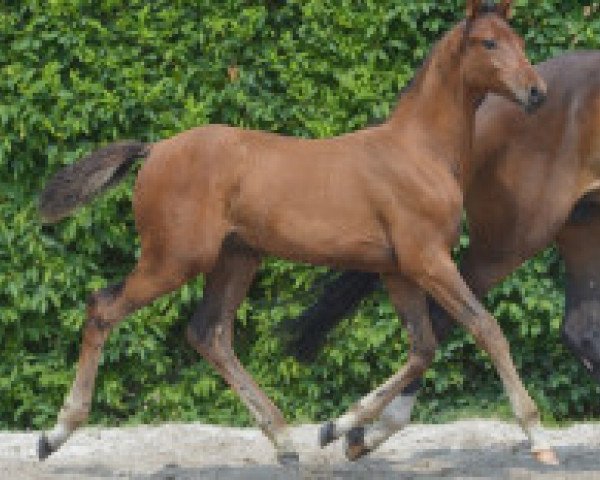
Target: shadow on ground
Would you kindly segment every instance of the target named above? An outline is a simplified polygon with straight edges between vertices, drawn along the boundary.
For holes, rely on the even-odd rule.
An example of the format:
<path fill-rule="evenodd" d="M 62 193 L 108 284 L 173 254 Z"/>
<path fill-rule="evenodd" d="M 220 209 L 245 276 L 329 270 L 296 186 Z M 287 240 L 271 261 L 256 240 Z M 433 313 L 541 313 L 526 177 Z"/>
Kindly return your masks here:
<path fill-rule="evenodd" d="M 171 480 L 190 479 L 223 480 L 290 480 L 301 479 L 380 480 L 479 479 L 519 479 L 561 479 L 600 479 L 600 456 L 597 449 L 585 447 L 558 447 L 557 451 L 561 460 L 561 465 L 557 467 L 546 467 L 533 461 L 527 449 L 521 446 L 517 448 L 495 447 L 477 449 L 428 449 L 398 461 L 391 460 L 394 455 L 387 452 L 382 459 L 380 455 L 354 463 L 324 463 L 302 464 L 297 467 L 282 467 L 275 465 L 219 466 L 185 467 L 174 464 L 166 465 L 154 473 L 140 475 L 133 472 L 115 471 L 101 464 L 56 467 L 52 472 L 59 477 L 64 476 L 76 478 L 131 478 L 137 480 Z"/>

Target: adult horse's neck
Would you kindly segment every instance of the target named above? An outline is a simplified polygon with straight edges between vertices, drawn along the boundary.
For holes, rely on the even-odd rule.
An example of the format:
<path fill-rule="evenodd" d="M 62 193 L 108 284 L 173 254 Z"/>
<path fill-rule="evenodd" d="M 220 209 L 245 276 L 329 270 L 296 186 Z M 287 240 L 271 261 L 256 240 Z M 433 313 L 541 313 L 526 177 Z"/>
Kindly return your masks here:
<path fill-rule="evenodd" d="M 439 41 L 415 78 L 413 85 L 399 101 L 388 122 L 390 126 L 400 128 L 408 124 L 419 126 L 428 142 L 428 146 L 438 161 L 445 162 L 462 186 L 466 179 L 472 152 L 476 107 L 483 97 L 482 93 L 471 88 L 465 83 L 461 63 L 466 22 L 462 22 L 449 32 Z"/>

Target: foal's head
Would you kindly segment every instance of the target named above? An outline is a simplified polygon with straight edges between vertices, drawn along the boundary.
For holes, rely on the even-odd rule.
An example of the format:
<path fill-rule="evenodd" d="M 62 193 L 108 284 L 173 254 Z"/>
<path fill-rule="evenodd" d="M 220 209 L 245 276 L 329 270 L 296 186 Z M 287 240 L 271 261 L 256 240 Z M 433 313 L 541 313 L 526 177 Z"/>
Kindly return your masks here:
<path fill-rule="evenodd" d="M 508 25 L 512 0 L 502 0 L 496 4 L 493 0 L 467 0 L 467 19 L 465 23 L 462 49 L 461 68 L 464 79 L 468 86 L 484 94 L 488 92 L 499 94 L 520 104 L 529 111 L 533 111 L 545 101 L 547 88 L 543 79 L 539 76 L 525 56 L 523 40 Z"/>

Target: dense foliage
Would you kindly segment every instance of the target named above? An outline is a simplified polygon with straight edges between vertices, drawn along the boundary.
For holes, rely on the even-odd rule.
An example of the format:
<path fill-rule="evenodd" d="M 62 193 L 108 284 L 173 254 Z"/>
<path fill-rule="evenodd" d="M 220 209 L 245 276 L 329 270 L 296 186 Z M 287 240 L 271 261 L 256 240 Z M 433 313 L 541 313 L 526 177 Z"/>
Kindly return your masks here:
<path fill-rule="evenodd" d="M 41 227 L 35 212 L 36 196 L 43 182 L 52 172 L 99 146 L 118 139 L 156 140 L 204 123 L 217 122 L 307 137 L 324 137 L 356 129 L 388 113 L 398 90 L 406 84 L 436 38 L 462 14 L 464 1 L 400 0 L 263 0 L 181 0 L 175 1 L 5 0 L 0 7 L 0 428 L 40 428 L 52 422 L 73 377 L 86 298 L 93 290 L 121 279 L 133 264 L 138 248 L 130 207 L 133 174 L 120 187 L 56 226 Z M 353 320 L 345 322 L 315 365 L 307 368 L 284 356 L 270 330 L 287 316 L 296 314 L 310 301 L 309 288 L 320 269 L 270 259 L 265 263 L 237 317 L 236 347 L 242 360 L 291 421 L 318 420 L 342 411 L 349 403 L 384 379 L 406 359 L 406 338 L 384 294 L 367 302 Z M 243 424 L 250 419 L 243 406 L 204 361 L 186 344 L 182 332 L 203 287 L 200 279 L 135 314 L 115 330 L 106 346 L 91 421 L 114 424 L 125 421 L 197 420 Z M 553 250 L 540 255 L 493 292 L 488 302 L 509 335 L 518 367 L 547 419 L 586 418 L 600 415 L 599 389 L 559 342 L 558 332 L 563 306 L 559 260 Z M 431 420 L 451 408 L 507 410 L 497 375 L 469 337 L 458 332 L 437 356 L 435 367 L 429 371 L 418 414 L 419 420 Z M 531 57 L 538 61 L 570 48 L 600 48 L 600 3 L 588 1 L 519 0 L 514 24 L 525 36 Z"/>

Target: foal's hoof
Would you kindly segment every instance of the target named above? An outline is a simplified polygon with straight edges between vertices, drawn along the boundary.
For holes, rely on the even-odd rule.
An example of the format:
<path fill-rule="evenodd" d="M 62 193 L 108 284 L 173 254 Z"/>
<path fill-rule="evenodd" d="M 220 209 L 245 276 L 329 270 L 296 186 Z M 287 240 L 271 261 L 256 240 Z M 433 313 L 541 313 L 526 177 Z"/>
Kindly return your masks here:
<path fill-rule="evenodd" d="M 331 443 L 335 440 L 335 425 L 332 421 L 328 421 L 321 426 L 319 434 L 319 442 L 321 447 L 325 447 L 327 445 Z"/>
<path fill-rule="evenodd" d="M 280 465 L 288 467 L 291 466 L 295 466 L 299 464 L 299 455 L 297 452 L 288 452 L 277 452 L 277 460 Z"/>
<path fill-rule="evenodd" d="M 55 450 L 51 445 L 48 440 L 45 434 L 42 434 L 39 439 L 38 444 L 38 456 L 40 461 L 42 461 L 49 457 Z"/>
<path fill-rule="evenodd" d="M 344 452 L 347 459 L 351 461 L 355 461 L 370 453 L 371 450 L 364 445 L 364 436 L 365 432 L 364 427 L 355 427 L 348 432 L 345 438 L 345 445 Z"/>
<path fill-rule="evenodd" d="M 550 449 L 546 449 L 533 452 L 534 458 L 540 463 L 551 466 L 558 466 L 560 463 L 558 458 L 554 450 Z"/>

